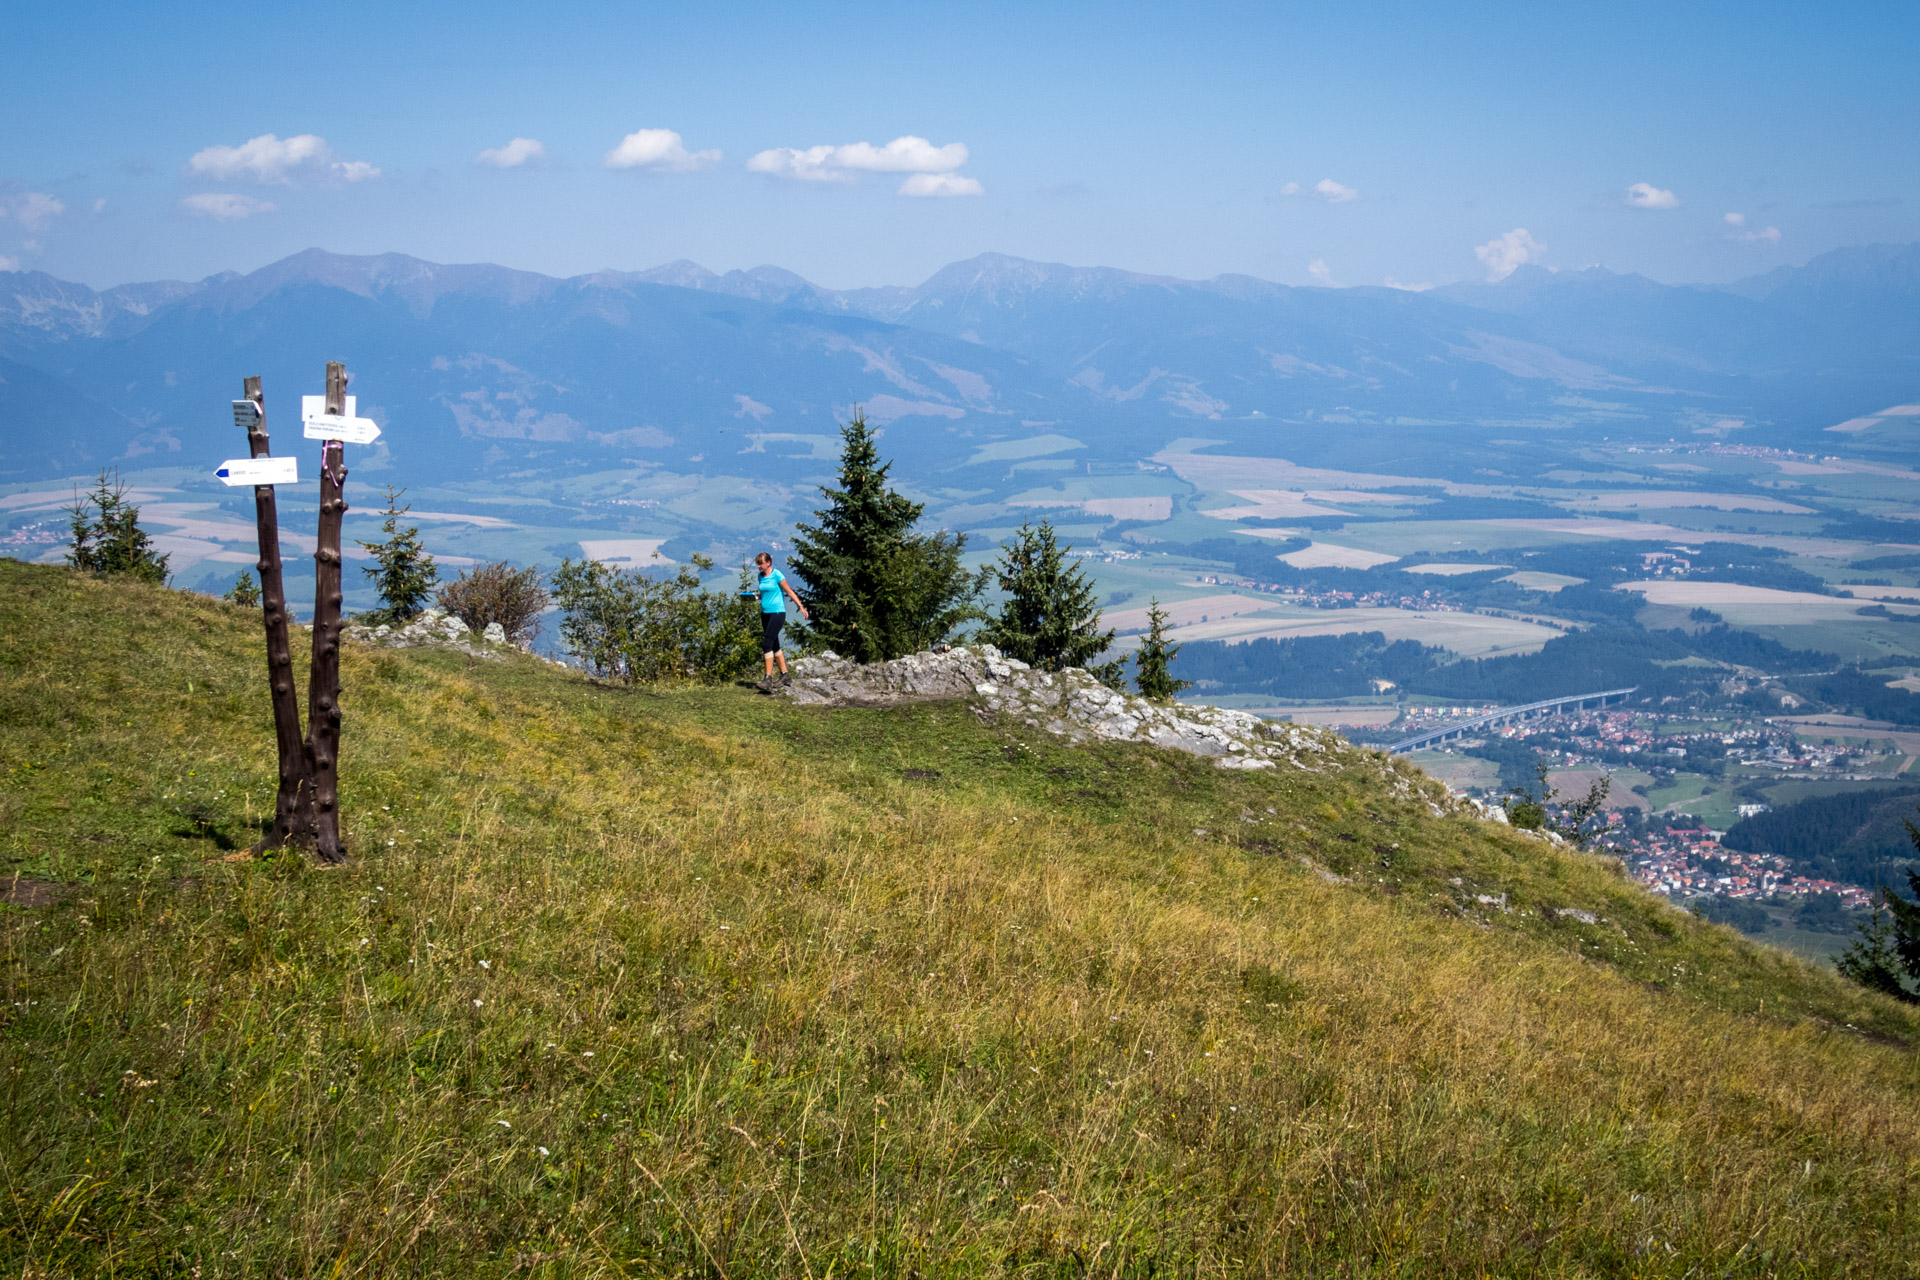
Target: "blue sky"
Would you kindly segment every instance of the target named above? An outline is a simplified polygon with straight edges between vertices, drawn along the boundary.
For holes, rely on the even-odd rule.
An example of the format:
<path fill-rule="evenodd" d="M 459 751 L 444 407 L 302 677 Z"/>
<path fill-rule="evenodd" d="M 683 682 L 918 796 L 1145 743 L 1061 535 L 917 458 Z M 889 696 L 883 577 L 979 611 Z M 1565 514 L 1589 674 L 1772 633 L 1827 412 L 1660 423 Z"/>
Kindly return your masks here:
<path fill-rule="evenodd" d="M 719 270 L 774 262 L 831 287 L 916 282 L 946 263 L 984 251 L 1193 277 L 1239 272 L 1292 283 L 1423 284 L 1492 277 L 1526 260 L 1564 269 L 1599 264 L 1668 281 L 1732 280 L 1848 244 L 1920 241 L 1919 8 L 1913 5 L 935 5 L 239 4 L 115 5 L 14 0 L 0 10 L 0 260 L 95 285 L 251 269 L 311 245 L 348 253 L 399 251 L 438 261 L 489 261 L 561 275 L 689 258 Z"/>

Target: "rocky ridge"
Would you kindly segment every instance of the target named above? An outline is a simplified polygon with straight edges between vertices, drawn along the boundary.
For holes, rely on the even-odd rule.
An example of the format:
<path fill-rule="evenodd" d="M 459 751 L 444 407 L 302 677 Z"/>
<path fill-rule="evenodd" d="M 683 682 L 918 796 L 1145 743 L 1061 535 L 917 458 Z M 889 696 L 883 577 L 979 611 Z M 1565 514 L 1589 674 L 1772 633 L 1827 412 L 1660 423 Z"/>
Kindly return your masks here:
<path fill-rule="evenodd" d="M 383 624 L 371 627 L 361 624 L 350 624 L 343 630 L 346 638 L 375 646 L 395 648 L 435 646 L 456 648 L 473 656 L 498 659 L 509 647 L 504 629 L 499 622 L 490 623 L 482 632 L 476 633 L 459 617 L 438 608 L 428 608 L 403 625 Z"/>
<path fill-rule="evenodd" d="M 1007 657 L 991 644 L 915 654 L 884 663 L 862 665 L 829 653 L 797 659 L 790 668 L 794 683 L 782 692 L 799 705 L 881 705 L 925 699 L 968 698 L 983 716 L 1004 715 L 1072 741 L 1108 740 L 1138 742 L 1212 758 L 1218 767 L 1232 769 L 1290 768 L 1316 770 L 1383 758 L 1316 727 L 1267 721 L 1245 712 L 1215 707 L 1157 703 L 1108 688 L 1084 670 L 1042 671 Z"/>

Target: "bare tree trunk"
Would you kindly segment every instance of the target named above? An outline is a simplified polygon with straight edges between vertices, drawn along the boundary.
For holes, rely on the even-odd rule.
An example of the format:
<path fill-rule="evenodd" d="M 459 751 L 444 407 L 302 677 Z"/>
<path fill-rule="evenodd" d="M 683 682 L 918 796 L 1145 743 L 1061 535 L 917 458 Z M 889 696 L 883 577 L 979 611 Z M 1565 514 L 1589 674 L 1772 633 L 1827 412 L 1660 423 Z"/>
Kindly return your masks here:
<path fill-rule="evenodd" d="M 349 507 L 342 496 L 346 474 L 342 441 L 328 440 L 323 443 L 321 495 L 316 556 L 316 600 L 313 628 L 307 749 L 311 777 L 316 856 L 324 863 L 340 863 L 348 856 L 340 841 L 338 820 L 339 666 L 343 598 L 341 543 L 344 515 Z M 331 361 L 327 367 L 325 412 L 336 415 L 344 412 L 345 373 L 343 364 Z"/>
<path fill-rule="evenodd" d="M 261 591 L 278 757 L 278 786 L 273 827 L 252 847 L 255 852 L 311 841 L 313 830 L 308 762 L 291 662 L 288 619 L 279 545 L 275 486 L 255 485 Z M 260 413 L 248 434 L 251 458 L 270 457 L 270 440 L 266 430 L 261 380 L 258 376 L 245 378 L 242 395 L 256 405 Z"/>

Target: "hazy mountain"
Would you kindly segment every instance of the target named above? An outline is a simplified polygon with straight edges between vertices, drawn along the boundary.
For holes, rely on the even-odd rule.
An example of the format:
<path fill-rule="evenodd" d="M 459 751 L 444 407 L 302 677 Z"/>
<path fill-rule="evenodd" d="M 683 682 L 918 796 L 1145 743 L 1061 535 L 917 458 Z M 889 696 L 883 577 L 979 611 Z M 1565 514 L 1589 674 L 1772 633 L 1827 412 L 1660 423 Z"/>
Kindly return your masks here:
<path fill-rule="evenodd" d="M 233 448 L 225 407 L 245 373 L 264 373 L 275 431 L 297 431 L 294 396 L 318 392 L 323 361 L 343 358 L 357 376 L 362 409 L 390 425 L 382 456 L 418 475 L 535 474 L 664 460 L 750 475 L 790 471 L 783 454 L 809 454 L 856 403 L 889 429 L 889 447 L 918 467 L 952 467 L 987 440 L 1049 431 L 1079 433 L 1095 455 L 1118 459 L 1148 455 L 1174 436 L 1204 434 L 1323 462 L 1404 439 L 1444 460 L 1459 452 L 1450 437 L 1409 428 L 1602 421 L 1614 432 L 1668 433 L 1692 417 L 1734 415 L 1802 434 L 1912 394 L 1920 369 L 1920 246 L 1848 249 L 1726 288 L 1662 285 L 1637 275 L 1521 269 L 1502 282 L 1430 290 L 1292 288 L 1238 275 L 1195 281 L 986 255 L 944 268 L 918 286 L 830 291 L 774 266 L 717 274 L 690 262 L 562 279 L 487 264 L 439 265 L 396 254 L 352 258 L 311 249 L 249 274 L 92 290 L 34 272 L 0 275 L 0 478 L 28 478 L 157 450 L 199 460 Z"/>
<path fill-rule="evenodd" d="M 295 395 L 318 393 L 326 359 L 343 359 L 355 376 L 361 411 L 389 425 L 384 447 L 421 478 L 493 472 L 603 467 L 724 452 L 730 472 L 778 470 L 782 453 L 813 448 L 780 436 L 832 436 L 837 422 L 857 403 L 897 435 L 903 452 L 919 457 L 964 452 L 976 426 L 1020 432 L 1024 418 L 1057 419 L 1087 403 L 1083 390 L 1015 356 L 922 330 L 609 275 L 560 280 L 488 265 L 442 266 L 396 255 L 355 258 L 309 251 L 245 276 L 203 282 L 162 307 L 134 317 L 112 297 L 39 276 L 4 276 L 11 304 L 0 351 L 48 380 L 3 401 L 8 419 L 0 474 L 24 478 L 45 469 L 48 432 L 94 442 L 91 463 L 119 455 L 137 428 L 170 428 L 154 439 L 188 460 L 231 451 L 237 442 L 226 409 L 246 373 L 264 374 L 271 431 L 298 433 Z M 96 413 L 76 418 L 54 387 L 89 388 L 122 417 L 109 431 Z"/>

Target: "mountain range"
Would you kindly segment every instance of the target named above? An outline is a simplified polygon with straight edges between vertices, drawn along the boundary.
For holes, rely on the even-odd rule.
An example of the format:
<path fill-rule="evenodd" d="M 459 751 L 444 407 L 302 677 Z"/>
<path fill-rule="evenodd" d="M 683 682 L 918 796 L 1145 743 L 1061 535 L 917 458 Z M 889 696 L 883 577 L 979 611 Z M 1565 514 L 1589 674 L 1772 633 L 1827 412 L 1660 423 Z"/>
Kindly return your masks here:
<path fill-rule="evenodd" d="M 380 454 L 422 479 L 504 477 L 666 462 L 684 469 L 725 453 L 735 474 L 773 474 L 822 455 L 837 422 L 861 405 L 909 467 L 954 468 L 990 443 L 1050 433 L 1083 437 L 1089 458 L 1117 463 L 1148 456 L 1176 437 L 1214 439 L 1319 465 L 1349 464 L 1382 448 L 1423 453 L 1431 471 L 1466 465 L 1489 431 L 1589 425 L 1623 437 L 1745 426 L 1752 442 L 1800 441 L 1844 418 L 1911 395 L 1920 367 L 1920 245 L 1850 248 L 1727 286 L 1663 285 L 1642 276 L 1523 267 L 1501 282 L 1430 289 L 1288 287 L 1240 275 L 1194 281 L 985 255 L 946 267 L 918 286 L 830 291 L 776 266 L 717 274 L 690 262 L 562 279 L 487 264 L 439 265 L 396 254 L 356 257 L 309 250 L 250 273 L 92 289 L 36 272 L 0 272 L 0 481 L 71 475 L 111 462 L 196 464 L 234 452 L 226 406 L 248 373 L 265 375 L 270 427 L 287 434 L 295 395 L 318 393 L 325 360 L 347 362 L 362 411 L 387 427 Z"/>

